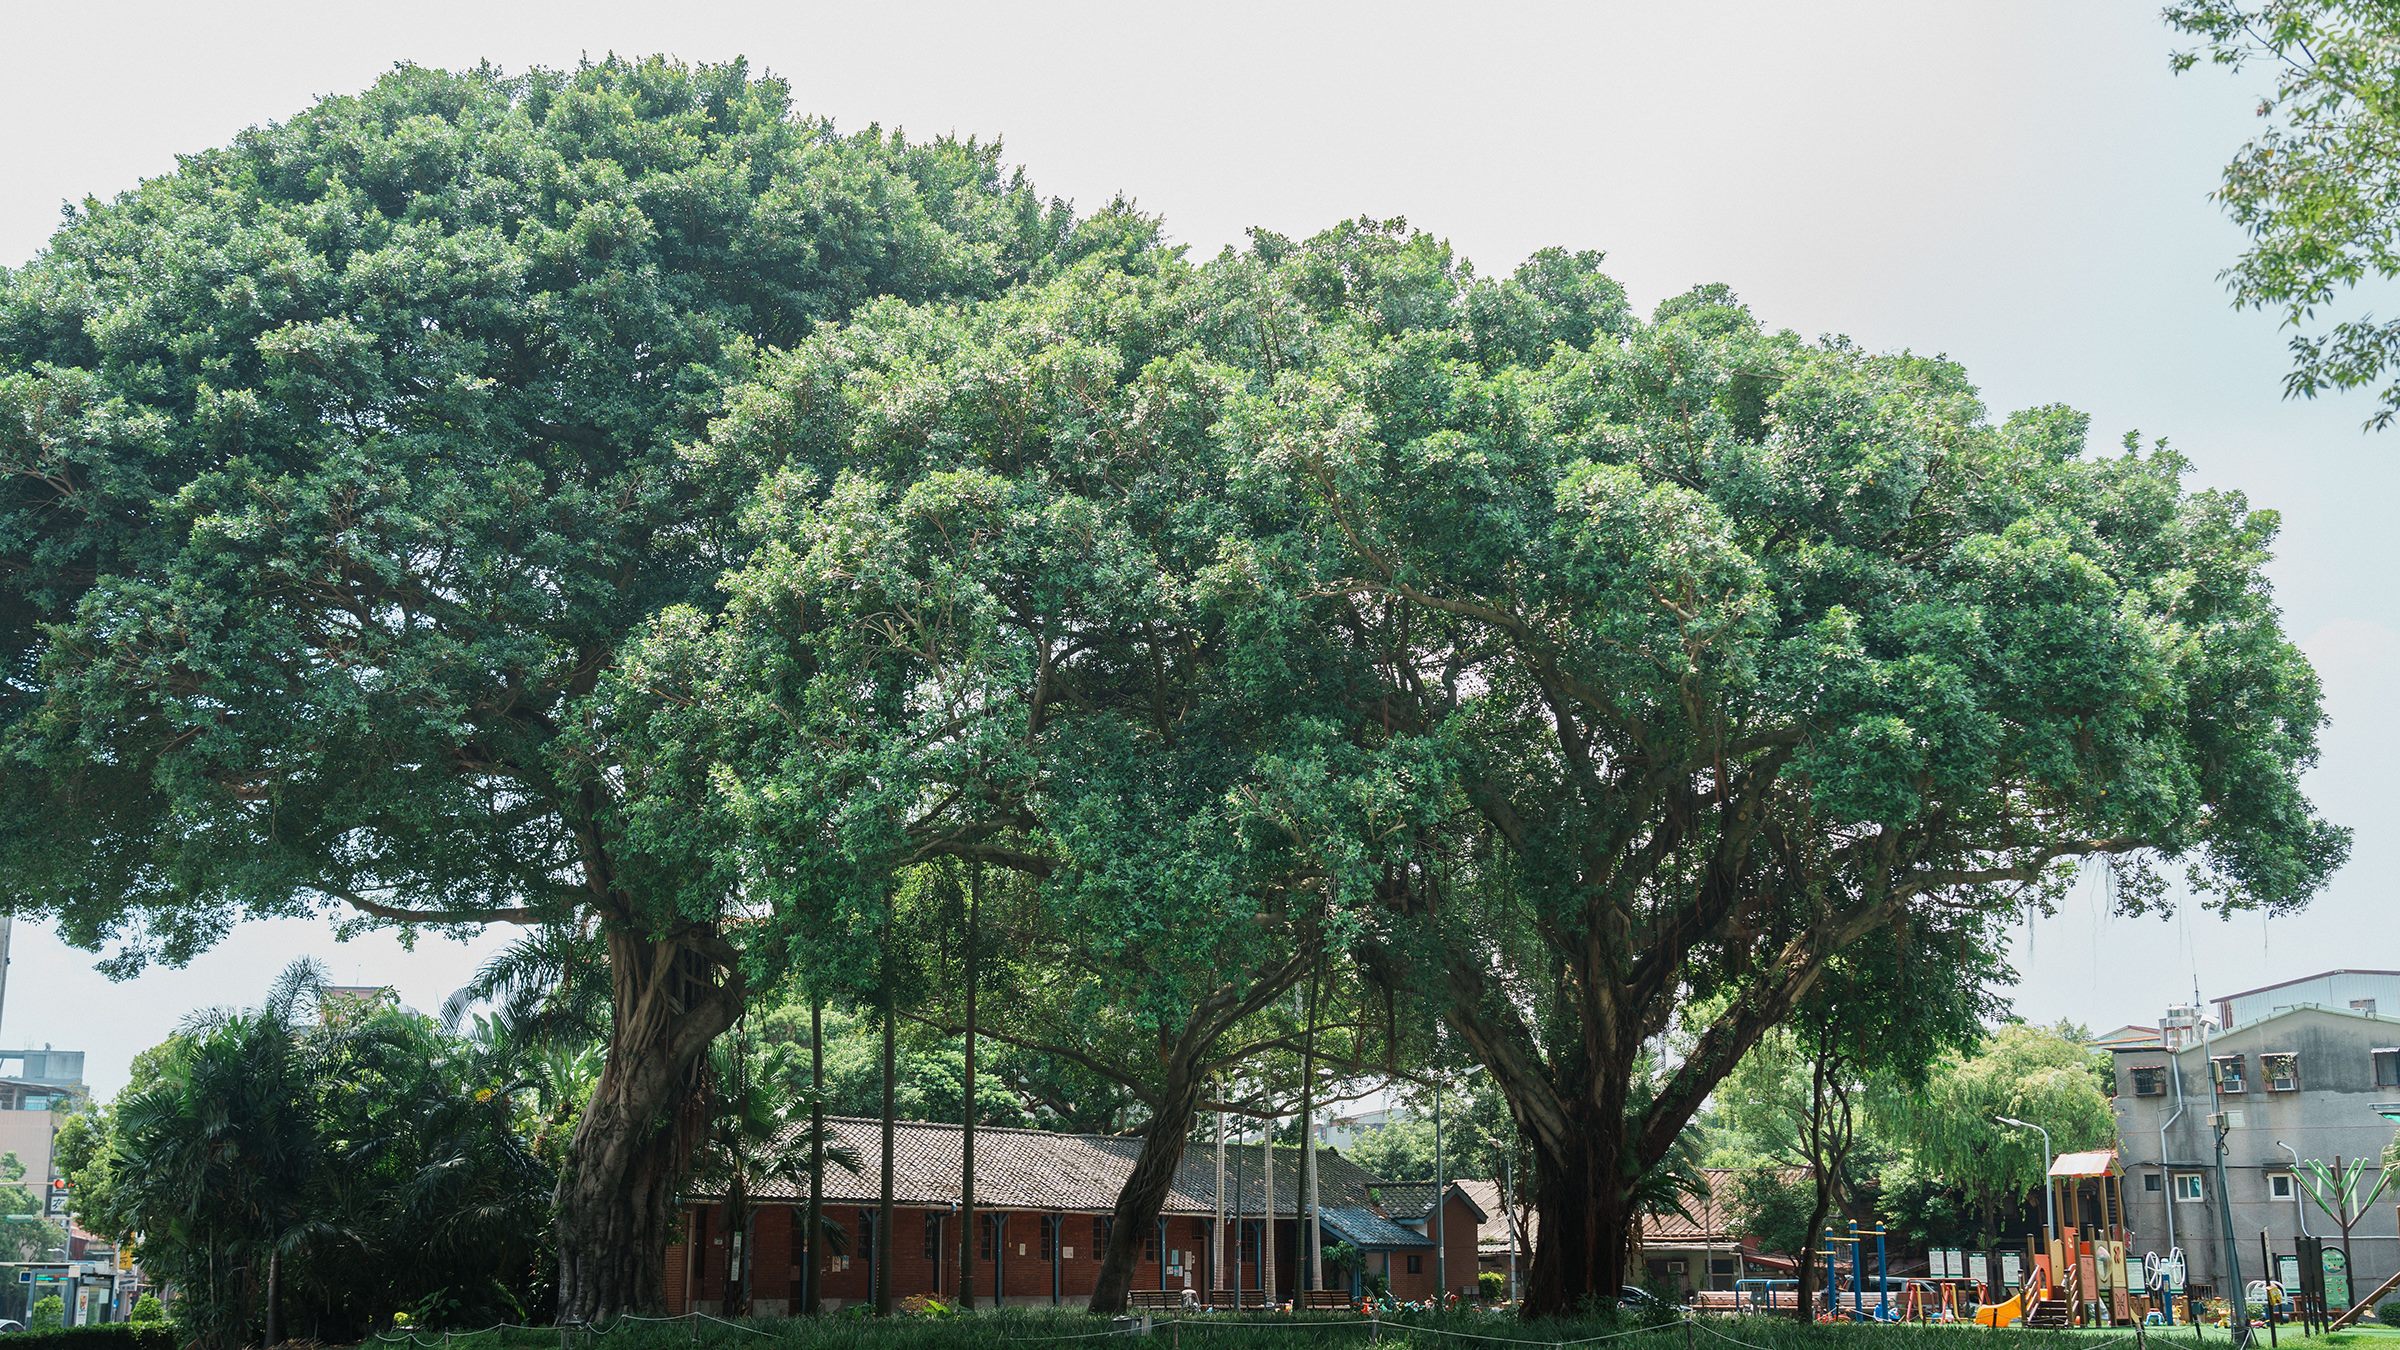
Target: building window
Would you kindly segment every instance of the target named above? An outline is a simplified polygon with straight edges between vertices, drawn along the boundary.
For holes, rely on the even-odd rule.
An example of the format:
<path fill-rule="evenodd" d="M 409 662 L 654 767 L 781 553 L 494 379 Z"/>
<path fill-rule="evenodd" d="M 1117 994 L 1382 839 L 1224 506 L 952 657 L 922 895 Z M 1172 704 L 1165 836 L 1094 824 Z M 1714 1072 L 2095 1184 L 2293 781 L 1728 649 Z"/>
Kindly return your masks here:
<path fill-rule="evenodd" d="M 2372 998 L 2350 1000 L 2349 1006 L 2352 1011 L 2372 1016 L 2377 1014 L 2378 1008 L 2376 999 Z"/>
<path fill-rule="evenodd" d="M 930 1262 L 938 1262 L 941 1254 L 942 1238 L 942 1216 L 937 1212 L 927 1212 L 924 1217 L 924 1258 Z"/>
<path fill-rule="evenodd" d="M 2161 1173 L 2152 1172 L 2144 1174 L 2144 1191 L 2149 1192 L 2161 1192 L 2164 1188 L 2164 1180 Z"/>
<path fill-rule="evenodd" d="M 2247 1092 L 2245 1056 L 2236 1054 L 2214 1058 L 2211 1064 L 2218 1092 L 2230 1094 Z"/>
<path fill-rule="evenodd" d="M 2380 1088 L 2391 1087 L 2400 1087 L 2400 1048 L 2371 1050 L 2372 1074 L 2375 1086 Z"/>
<path fill-rule="evenodd" d="M 2290 1199 L 2294 1193 L 2294 1177 L 2289 1173 L 2273 1173 L 2268 1178 L 2272 1198 L 2279 1200 Z"/>
<path fill-rule="evenodd" d="M 1238 1229 L 1238 1259 L 1247 1262 L 1254 1262 L 1257 1257 L 1257 1230 L 1250 1222 L 1242 1222 Z"/>
<path fill-rule="evenodd" d="M 2206 1199 L 2204 1180 L 2200 1173 L 2178 1173 L 2173 1176 L 2174 1197 L 2177 1202 L 2200 1202 Z"/>
<path fill-rule="evenodd" d="M 2166 1090 L 2165 1067 L 2158 1065 L 2135 1066 L 2131 1071 L 2131 1076 L 2134 1095 L 2138 1097 L 2163 1096 Z"/>
<path fill-rule="evenodd" d="M 2300 1074 L 2297 1055 L 2292 1053 L 2273 1053 L 2261 1055 L 2261 1074 L 2266 1090 L 2270 1092 L 2293 1092 L 2300 1087 Z"/>
<path fill-rule="evenodd" d="M 1413 1253 L 1407 1256 L 1406 1270 L 1410 1274 L 1421 1274 L 1423 1270 L 1423 1259 L 1421 1255 Z"/>
<path fill-rule="evenodd" d="M 1156 1263 L 1160 1258 L 1160 1235 L 1156 1225 L 1152 1224 L 1145 1233 L 1141 1259 L 1148 1262 Z"/>
<path fill-rule="evenodd" d="M 995 1253 L 1001 1222 L 999 1216 L 986 1216 L 978 1235 L 978 1252 L 980 1261 L 990 1262 L 994 1260 Z"/>
<path fill-rule="evenodd" d="M 1718 1276 L 1731 1276 L 1737 1273 L 1738 1260 L 1731 1258 L 1723 1258 L 1711 1257 L 1709 1261 L 1710 1274 Z"/>
<path fill-rule="evenodd" d="M 1051 1261 L 1056 1259 L 1058 1228 L 1062 1220 L 1045 1217 L 1041 1223 L 1040 1260 Z"/>
<path fill-rule="evenodd" d="M 1095 1259 L 1103 1258 L 1107 1249 L 1111 1233 L 1112 1218 L 1105 1216 L 1094 1217 L 1092 1224 L 1092 1246 Z"/>
<path fill-rule="evenodd" d="M 1193 1225 L 1192 1236 L 1196 1243 L 1206 1244 L 1209 1238 L 1209 1220 L 1196 1220 Z"/>

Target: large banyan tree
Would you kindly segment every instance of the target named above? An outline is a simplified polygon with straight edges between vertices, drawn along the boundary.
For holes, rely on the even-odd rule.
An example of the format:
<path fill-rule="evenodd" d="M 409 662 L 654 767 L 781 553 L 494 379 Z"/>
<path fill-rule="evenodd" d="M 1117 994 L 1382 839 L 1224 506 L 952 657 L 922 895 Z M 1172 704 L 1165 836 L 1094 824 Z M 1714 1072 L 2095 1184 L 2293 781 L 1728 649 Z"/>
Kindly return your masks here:
<path fill-rule="evenodd" d="M 76 207 L 42 254 L 0 280 L 0 904 L 56 919 L 72 942 L 114 949 L 117 969 L 187 958 L 246 916 L 346 911 L 359 922 L 454 930 L 493 922 L 566 926 L 604 943 L 615 995 L 609 1056 L 559 1189 L 562 1316 L 584 1319 L 655 1301 L 674 1184 L 691 1144 L 691 1094 L 708 1045 L 745 1002 L 739 945 L 714 904 L 660 905 L 625 882 L 604 774 L 573 753 L 580 708 L 631 629 L 668 604 L 711 603 L 726 556 L 722 492 L 682 456 L 764 345 L 788 345 L 870 299 L 992 294 L 1048 265 L 1074 235 L 1068 216 L 1001 169 L 996 146 L 836 132 L 792 113 L 784 86 L 742 68 L 610 61 L 559 72 L 396 70 L 359 96 L 332 98 L 112 199 Z"/>
<path fill-rule="evenodd" d="M 1315 636 L 1344 650 L 1356 739 L 1445 764 L 1457 808 L 1440 829 L 1383 835 L 1386 977 L 1442 989 L 1448 1022 L 1492 1073 L 1533 1153 L 1542 1223 L 1525 1305 L 1539 1315 L 1609 1297 L 1624 1273 L 1632 1193 L 1739 1057 L 1869 935 L 1923 979 L 1958 978 L 1989 919 L 2050 903 L 2081 865 L 2105 870 L 2120 910 L 2140 913 L 2166 900 L 2170 866 L 2214 906 L 2280 912 L 2303 903 L 2347 854 L 2348 834 L 2321 821 L 2299 788 L 2323 720 L 2314 672 L 2281 630 L 2263 570 L 2276 520 L 2232 493 L 2187 491 L 2184 461 L 2163 448 L 2092 454 L 2081 415 L 2047 407 L 1992 421 L 1955 364 L 1767 331 L 1721 287 L 1679 295 L 1640 323 L 1590 255 L 1540 254 L 1505 281 L 1475 280 L 1429 237 L 1360 222 L 1293 249 L 1269 240 L 1251 319 L 1285 357 L 1225 428 L 1294 510 L 1295 529 L 1260 549 L 1259 583 L 1324 603 Z M 1681 1011 L 1689 1048 L 1637 1095 L 1634 1068 Z"/>
<path fill-rule="evenodd" d="M 1367 221 L 1190 264 L 1124 210 L 1076 223 L 1003 173 L 990 147 L 833 134 L 739 69 L 615 63 L 516 77 L 407 70 L 79 211 L 0 291 L 0 897 L 130 967 L 189 956 L 243 916 L 346 910 L 364 924 L 558 926 L 604 944 L 615 994 L 608 1062 L 558 1190 L 564 1317 L 651 1303 L 705 1052 L 758 985 L 800 967 L 861 969 L 924 868 L 1004 869 L 1033 908 L 1015 958 L 1055 963 L 1038 1018 L 1002 1010 L 1010 1035 L 1093 1056 L 1138 1050 L 1152 1144 L 1121 1201 L 1101 1302 L 1120 1291 L 1210 1077 L 1240 1059 L 1243 1026 L 1336 950 L 1397 993 L 1431 992 L 1530 1142 L 1542 1231 L 1525 1306 L 1549 1314 L 1614 1292 L 1641 1183 L 1736 1060 L 1870 937 L 1899 980 L 1980 978 L 1993 921 L 2051 902 L 2079 865 L 2103 868 L 2128 912 L 2162 904 L 2173 867 L 2217 906 L 2278 911 L 2303 903 L 2348 849 L 2299 791 L 2322 720 L 2315 677 L 2280 628 L 2263 572 L 2275 520 L 2231 493 L 2190 491 L 2164 448 L 2092 452 L 2081 416 L 2051 407 L 1993 421 L 1955 365 L 1765 330 L 1724 291 L 1703 287 L 1639 319 L 1592 255 L 1545 251 L 1505 278 L 1477 278 L 1434 239 Z M 1689 1048 L 1638 1075 L 1680 1007 Z"/>

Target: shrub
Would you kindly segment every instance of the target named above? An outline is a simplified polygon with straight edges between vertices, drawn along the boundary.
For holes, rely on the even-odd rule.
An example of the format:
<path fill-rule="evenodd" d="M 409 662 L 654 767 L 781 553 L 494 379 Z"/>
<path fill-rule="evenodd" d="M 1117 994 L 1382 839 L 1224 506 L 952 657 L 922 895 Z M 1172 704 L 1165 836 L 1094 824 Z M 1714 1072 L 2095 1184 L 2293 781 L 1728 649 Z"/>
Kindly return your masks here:
<path fill-rule="evenodd" d="M 0 1336 L 0 1345 L 9 1350 L 178 1350 L 178 1337 L 161 1315 L 161 1320 L 147 1323 L 122 1323 L 64 1327 L 54 1323 L 45 1329 L 38 1325 L 25 1332 Z M 55 1295 L 42 1301 L 59 1302 Z M 63 1318 L 63 1301 L 58 1314 Z"/>
<path fill-rule="evenodd" d="M 168 1319 L 162 1303 L 154 1294 L 145 1292 L 138 1297 L 129 1314 L 128 1321 L 135 1324 L 165 1323 Z"/>
<path fill-rule="evenodd" d="M 1480 1271 L 1477 1275 L 1478 1292 L 1485 1302 L 1498 1302 L 1505 1296 L 1506 1276 L 1500 1271 Z"/>
<path fill-rule="evenodd" d="M 55 1293 L 38 1298 L 31 1306 L 27 1321 L 29 1331 L 57 1330 L 63 1328 L 64 1316 L 63 1298 Z"/>
<path fill-rule="evenodd" d="M 2385 1302 L 2377 1310 L 2377 1319 L 2388 1326 L 2400 1327 L 2400 1298 Z"/>

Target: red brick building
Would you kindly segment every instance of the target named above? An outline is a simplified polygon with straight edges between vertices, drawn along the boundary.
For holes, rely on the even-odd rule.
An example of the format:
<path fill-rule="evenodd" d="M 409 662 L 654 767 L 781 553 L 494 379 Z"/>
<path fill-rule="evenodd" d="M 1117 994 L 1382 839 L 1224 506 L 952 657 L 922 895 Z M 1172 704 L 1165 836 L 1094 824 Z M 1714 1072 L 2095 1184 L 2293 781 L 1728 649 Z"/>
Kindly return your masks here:
<path fill-rule="evenodd" d="M 1138 1138 L 987 1128 L 977 1130 L 975 1295 L 979 1306 L 1081 1303 L 1092 1293 L 1116 1200 L 1140 1149 Z M 1135 1289 L 1240 1288 L 1255 1298 L 1270 1275 L 1260 1262 L 1262 1149 L 1256 1145 L 1227 1149 L 1222 1270 L 1212 1270 L 1217 1199 L 1215 1150 L 1200 1146 L 1185 1155 L 1154 1232 L 1146 1234 L 1134 1278 Z M 777 1315 L 797 1307 L 809 1256 L 800 1231 L 806 1203 L 805 1179 L 782 1178 L 757 1186 L 747 1232 L 733 1241 L 717 1196 L 694 1196 L 686 1205 L 686 1238 L 667 1249 L 666 1276 L 670 1312 L 721 1310 L 729 1261 L 745 1262 L 754 1313 Z M 1431 1183 L 1385 1183 L 1330 1149 L 1319 1151 L 1319 1189 L 1327 1246 L 1345 1242 L 1361 1252 L 1355 1270 L 1327 1272 L 1326 1284 L 1359 1292 L 1379 1281 L 1404 1302 L 1431 1297 L 1441 1267 L 1431 1235 L 1434 1191 Z M 958 1297 L 959 1192 L 963 1131 L 956 1125 L 909 1122 L 896 1127 L 893 1296 Z M 881 1155 L 880 1122 L 863 1118 L 830 1118 L 833 1141 L 858 1160 L 855 1169 L 828 1163 L 823 1216 L 846 1240 L 819 1244 L 821 1298 L 829 1309 L 871 1301 Z M 1291 1298 L 1296 1270 L 1299 1149 L 1281 1146 L 1274 1155 L 1270 1290 L 1277 1301 Z M 1448 1286 L 1466 1299 L 1474 1296 L 1480 1208 L 1455 1185 L 1443 1196 Z"/>

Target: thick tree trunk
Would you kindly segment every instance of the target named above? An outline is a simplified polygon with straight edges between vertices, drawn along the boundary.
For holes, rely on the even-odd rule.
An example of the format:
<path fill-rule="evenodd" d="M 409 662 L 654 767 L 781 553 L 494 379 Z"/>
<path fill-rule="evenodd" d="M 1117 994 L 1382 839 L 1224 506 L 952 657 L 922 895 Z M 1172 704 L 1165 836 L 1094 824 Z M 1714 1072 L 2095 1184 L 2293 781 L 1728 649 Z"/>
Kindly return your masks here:
<path fill-rule="evenodd" d="M 1095 1313 L 1118 1313 L 1126 1307 L 1132 1274 L 1147 1235 L 1154 1233 L 1165 1200 L 1172 1187 L 1199 1105 L 1203 1080 L 1195 1066 L 1172 1065 L 1164 1094 L 1144 1134 L 1142 1147 L 1113 1212 L 1110 1235 L 1089 1307 Z"/>
<path fill-rule="evenodd" d="M 1526 1278 L 1522 1312 L 1527 1317 L 1571 1316 L 1616 1305 L 1626 1271 L 1632 1215 L 1622 1169 L 1624 1127 L 1620 1121 L 1588 1121 L 1562 1148 L 1538 1137 L 1532 1141 L 1535 1154 L 1534 1208 L 1540 1220 L 1535 1253 Z"/>
<path fill-rule="evenodd" d="M 555 1197 L 560 1251 L 558 1314 L 561 1323 L 591 1323 L 631 1311 L 655 1311 L 663 1302 L 663 1257 L 675 1216 L 676 1188 L 686 1173 L 703 1122 L 701 1090 L 707 1048 L 737 1017 L 743 996 L 738 974 L 720 971 L 693 940 L 653 940 L 613 930 L 607 935 L 613 991 L 612 1031 L 599 1080 L 575 1131 Z"/>

